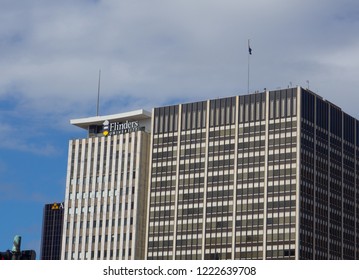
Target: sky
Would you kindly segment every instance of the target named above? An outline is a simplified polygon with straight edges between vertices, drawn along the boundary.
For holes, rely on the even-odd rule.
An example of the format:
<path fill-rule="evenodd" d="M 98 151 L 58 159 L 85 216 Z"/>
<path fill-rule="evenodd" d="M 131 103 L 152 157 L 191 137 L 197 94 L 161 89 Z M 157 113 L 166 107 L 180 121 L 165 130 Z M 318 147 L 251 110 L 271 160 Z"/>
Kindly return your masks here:
<path fill-rule="evenodd" d="M 0 0 L 0 230 L 0 251 L 11 250 L 13 235 L 22 235 L 22 249 L 33 249 L 40 255 L 42 220 L 44 204 L 64 201 L 67 164 L 68 139 L 86 137 L 86 132 L 69 124 L 70 119 L 95 116 L 99 74 L 101 68 L 100 115 L 114 114 L 139 109 L 149 110 L 153 107 L 245 94 L 248 90 L 248 64 L 250 69 L 249 92 L 300 86 L 310 89 L 340 107 L 347 113 L 358 119 L 359 89 L 359 2 L 355 0 L 248 0 L 120 0 Z M 250 58 L 248 52 L 248 39 L 252 50 Z"/>

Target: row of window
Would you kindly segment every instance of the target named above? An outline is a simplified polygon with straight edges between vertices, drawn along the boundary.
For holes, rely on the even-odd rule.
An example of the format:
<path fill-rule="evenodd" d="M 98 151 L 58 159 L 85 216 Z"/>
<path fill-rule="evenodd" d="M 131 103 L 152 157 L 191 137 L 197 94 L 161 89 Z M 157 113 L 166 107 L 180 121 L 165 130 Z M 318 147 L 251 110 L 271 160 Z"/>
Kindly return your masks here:
<path fill-rule="evenodd" d="M 106 206 L 102 205 L 101 205 L 98 207 L 97 205 L 93 206 L 84 207 L 86 206 L 81 207 L 73 207 L 75 208 L 69 207 L 68 210 L 68 214 L 71 215 L 76 215 L 82 213 L 100 213 L 104 212 L 105 209 L 108 213 L 112 207 L 113 212 L 115 212 L 117 207 L 116 204 L 111 205 L 107 204 Z M 124 210 L 128 210 L 129 209 L 133 210 L 134 208 L 134 203 L 133 201 L 130 203 L 124 203 Z M 118 210 L 121 211 L 122 209 L 122 203 L 119 203 Z"/>
<path fill-rule="evenodd" d="M 122 255 L 120 255 L 120 248 L 115 251 L 116 255 L 114 255 L 114 250 L 103 250 L 105 251 L 98 250 L 97 253 L 97 259 L 105 259 L 109 257 L 111 259 L 118 259 L 131 258 L 132 256 L 132 248 L 127 248 L 129 249 L 123 249 L 122 251 Z M 85 251 L 84 254 L 82 252 L 78 252 L 77 256 L 75 252 L 65 252 L 65 258 L 66 260 L 70 259 L 69 256 L 71 256 L 71 260 L 76 260 L 74 259 L 83 260 L 94 260 L 95 258 L 95 251 L 90 251 L 92 252 Z"/>

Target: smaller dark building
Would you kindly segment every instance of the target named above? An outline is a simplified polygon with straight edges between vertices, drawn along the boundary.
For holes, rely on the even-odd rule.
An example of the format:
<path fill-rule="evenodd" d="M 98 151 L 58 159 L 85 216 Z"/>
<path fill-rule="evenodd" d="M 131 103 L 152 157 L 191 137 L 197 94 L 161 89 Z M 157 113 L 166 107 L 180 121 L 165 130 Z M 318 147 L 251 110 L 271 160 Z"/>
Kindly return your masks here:
<path fill-rule="evenodd" d="M 62 234 L 64 214 L 64 210 L 63 203 L 54 203 L 50 204 L 46 204 L 44 208 L 43 217 L 42 233 L 41 252 L 41 260 L 60 260 L 61 256 L 61 248 Z"/>

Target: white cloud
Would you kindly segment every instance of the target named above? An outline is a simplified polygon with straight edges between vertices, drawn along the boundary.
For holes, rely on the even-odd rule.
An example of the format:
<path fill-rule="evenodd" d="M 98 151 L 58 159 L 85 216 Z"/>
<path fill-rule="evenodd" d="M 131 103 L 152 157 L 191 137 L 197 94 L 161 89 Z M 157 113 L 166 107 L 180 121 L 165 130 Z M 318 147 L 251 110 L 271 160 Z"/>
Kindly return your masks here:
<path fill-rule="evenodd" d="M 6 22 L 0 28 L 1 64 L 0 96 L 9 96 L 15 89 L 25 100 L 19 108 L 35 114 L 45 114 L 59 118 L 77 117 L 95 113 L 98 71 L 102 70 L 101 90 L 102 104 L 109 106 L 101 111 L 135 109 L 137 105 L 149 108 L 180 99 L 195 100 L 246 93 L 247 83 L 247 38 L 251 39 L 253 51 L 251 58 L 251 90 L 274 89 L 279 86 L 286 87 L 291 81 L 293 85 L 305 85 L 305 80 L 310 80 L 314 88 L 334 102 L 341 100 L 341 106 L 353 113 L 352 103 L 343 101 L 343 95 L 336 97 L 338 92 L 352 96 L 358 86 L 352 71 L 358 69 L 358 41 L 354 35 L 358 29 L 358 4 L 354 0 L 336 1 L 286 1 L 282 0 L 268 1 L 260 0 L 243 2 L 234 0 L 208 1 L 201 0 L 193 1 L 43 1 L 25 1 L 20 6 L 17 1 L 7 1 L 2 7 L 0 14 Z M 340 74 L 339 82 L 332 79 Z M 346 54 L 342 56 L 343 48 Z"/>
<path fill-rule="evenodd" d="M 57 148 L 51 144 L 43 141 L 31 141 L 36 138 L 41 139 L 41 131 L 35 132 L 40 127 L 26 127 L 26 125 L 16 124 L 11 126 L 11 119 L 9 123 L 5 123 L 0 120 L 0 149 L 14 150 L 43 156 L 53 156 L 58 155 L 59 152 Z M 6 166 L 2 165 L 0 161 L 0 174 Z"/>

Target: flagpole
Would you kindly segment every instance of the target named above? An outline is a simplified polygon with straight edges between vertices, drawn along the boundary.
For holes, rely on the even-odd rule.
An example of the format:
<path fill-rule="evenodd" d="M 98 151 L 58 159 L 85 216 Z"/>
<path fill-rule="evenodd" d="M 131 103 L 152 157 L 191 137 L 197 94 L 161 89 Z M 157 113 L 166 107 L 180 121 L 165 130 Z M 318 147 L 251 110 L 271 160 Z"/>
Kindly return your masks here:
<path fill-rule="evenodd" d="M 247 79 L 248 77 L 247 82 L 247 94 L 249 94 L 249 89 L 250 73 L 250 52 L 248 52 L 248 69 L 247 73 L 248 75 Z M 249 49 L 249 39 L 248 41 L 248 51 Z"/>

